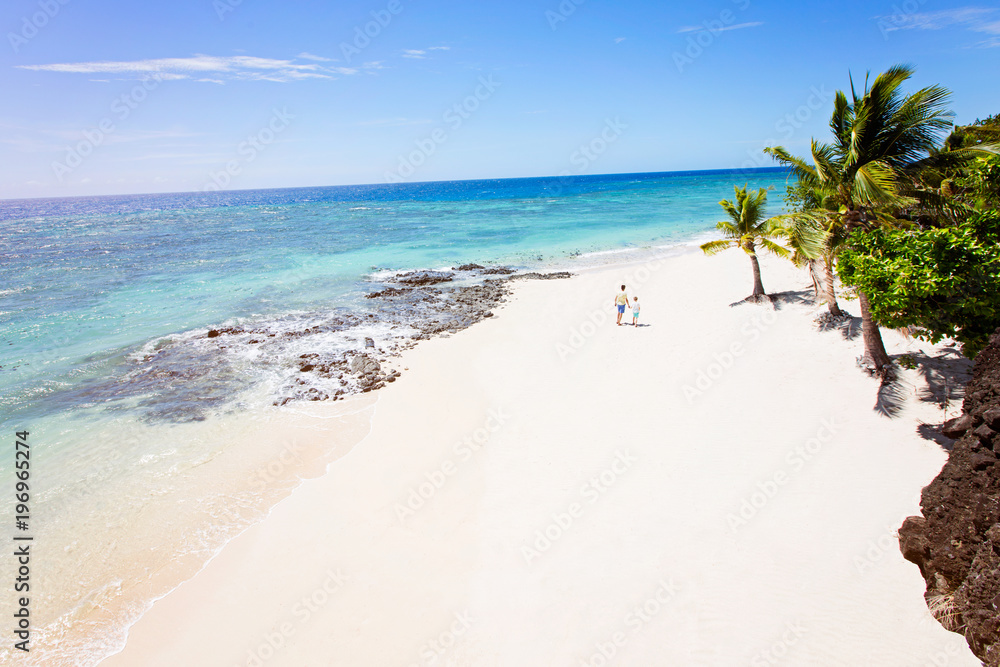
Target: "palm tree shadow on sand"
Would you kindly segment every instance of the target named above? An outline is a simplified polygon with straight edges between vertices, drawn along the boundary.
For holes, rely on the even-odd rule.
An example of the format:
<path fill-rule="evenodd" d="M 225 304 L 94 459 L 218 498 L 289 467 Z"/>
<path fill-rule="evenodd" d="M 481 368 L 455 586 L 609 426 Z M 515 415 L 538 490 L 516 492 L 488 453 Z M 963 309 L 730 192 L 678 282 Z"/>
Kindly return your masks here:
<path fill-rule="evenodd" d="M 769 306 L 776 311 L 777 308 L 771 294 L 764 294 L 762 295 L 753 295 L 729 304 L 730 308 L 746 305 L 757 305 L 767 307 Z"/>
<path fill-rule="evenodd" d="M 811 288 L 799 290 L 793 290 L 765 295 L 761 297 L 750 297 L 731 303 L 728 307 L 735 307 L 749 304 L 770 305 L 775 310 L 780 310 L 789 305 L 812 308 L 817 305 L 815 293 Z M 855 317 L 845 312 L 840 317 L 832 316 L 829 312 L 825 312 L 815 319 L 816 328 L 821 332 L 832 331 L 839 331 L 845 340 L 855 340 L 862 335 L 861 317 Z"/>
<path fill-rule="evenodd" d="M 804 289 L 802 290 L 797 290 L 774 293 L 769 295 L 770 299 L 776 310 L 780 310 L 787 305 L 792 305 L 810 307 L 815 306 L 815 296 L 811 289 Z"/>
<path fill-rule="evenodd" d="M 921 401 L 935 404 L 940 408 L 942 422 L 949 418 L 947 411 L 953 403 L 963 400 L 965 395 L 965 385 L 971 380 L 974 361 L 960 354 L 956 348 L 946 348 L 934 357 L 922 353 L 911 353 L 909 361 L 918 364 L 918 370 L 926 384 L 918 396 Z M 933 424 L 921 423 L 916 430 L 926 439 L 935 441 L 947 451 L 952 449 L 954 441 L 942 433 L 942 424 Z"/>
<path fill-rule="evenodd" d="M 915 369 L 924 381 L 924 385 L 918 392 L 915 386 L 895 372 L 883 377 L 874 409 L 885 417 L 896 418 L 902 413 L 907 399 L 914 393 L 921 402 L 935 404 L 941 411 L 942 423 L 948 417 L 947 410 L 955 402 L 964 399 L 964 387 L 971 377 L 973 361 L 962 356 L 955 348 L 946 348 L 934 357 L 919 351 L 894 356 L 892 360 L 902 367 Z M 921 423 L 916 430 L 925 439 L 934 441 L 950 452 L 953 441 L 942 434 L 941 424 Z"/>
<path fill-rule="evenodd" d="M 845 340 L 854 340 L 858 338 L 862 335 L 862 318 L 853 316 L 845 312 L 839 317 L 832 316 L 830 313 L 825 313 L 816 319 L 816 327 L 821 332 L 838 331 Z"/>

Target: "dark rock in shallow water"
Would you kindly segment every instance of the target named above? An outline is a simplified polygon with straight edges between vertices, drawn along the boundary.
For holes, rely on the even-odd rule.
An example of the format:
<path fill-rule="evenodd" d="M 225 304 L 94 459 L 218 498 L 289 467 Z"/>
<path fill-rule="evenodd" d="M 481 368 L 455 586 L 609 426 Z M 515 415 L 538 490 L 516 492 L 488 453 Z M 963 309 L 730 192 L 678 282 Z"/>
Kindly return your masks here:
<path fill-rule="evenodd" d="M 350 395 L 374 391 L 396 380 L 400 373 L 382 369 L 387 359 L 423 339 L 454 334 L 494 315 L 494 311 L 510 294 L 513 270 L 506 267 L 476 268 L 481 265 L 462 265 L 463 279 L 478 275 L 481 284 L 454 286 L 454 272 L 419 271 L 397 276 L 383 290 L 366 295 L 371 299 L 379 299 L 362 312 L 336 308 L 328 312 L 292 314 L 273 320 L 263 320 L 209 330 L 210 342 L 203 337 L 194 345 L 180 341 L 165 343 L 170 349 L 158 352 L 142 364 L 157 372 L 176 366 L 163 355 L 179 353 L 194 356 L 194 363 L 188 363 L 192 382 L 169 382 L 191 397 L 190 404 L 212 409 L 214 405 L 204 401 L 206 381 L 217 383 L 219 401 L 231 401 L 236 391 L 228 376 L 244 381 L 246 359 L 238 355 L 241 348 L 254 350 L 254 369 L 279 382 L 273 404 L 282 406 L 295 401 L 339 400 Z M 377 342 L 363 335 L 359 327 L 375 324 L 387 325 L 387 334 Z M 144 385 L 137 389 L 161 391 L 159 377 L 148 374 L 134 374 Z M 569 277 L 569 273 L 528 273 L 516 279 L 548 279 Z M 234 352 L 232 369 L 226 364 Z M 345 333 L 343 339 L 328 334 Z"/>
<path fill-rule="evenodd" d="M 414 271 L 397 276 L 395 280 L 401 284 L 413 287 L 426 286 L 452 281 L 454 278 L 454 274 L 449 272 L 425 271 Z"/>
<path fill-rule="evenodd" d="M 213 329 L 209 330 L 207 334 L 207 338 L 215 338 L 225 334 L 233 335 L 245 333 L 245 330 L 235 327 L 227 327 L 220 329 Z"/>
<path fill-rule="evenodd" d="M 369 299 L 392 297 L 404 295 L 413 290 L 407 288 L 403 289 L 389 287 L 383 290 L 370 293 L 365 296 Z"/>
<path fill-rule="evenodd" d="M 972 379 L 967 386 L 962 416 L 946 423 L 944 433 L 959 436 L 941 472 L 923 491 L 921 499 L 922 517 L 908 517 L 899 529 L 900 547 L 905 558 L 918 566 L 927 583 L 926 598 L 943 626 L 965 636 L 971 649 L 987 667 L 1000 667 L 1000 511 L 1000 467 L 993 452 L 1000 446 L 1000 436 L 991 426 L 1000 414 L 1000 333 L 999 329 L 976 359 Z"/>
<path fill-rule="evenodd" d="M 473 263 L 465 264 L 453 268 L 454 271 L 468 271 L 481 270 L 486 268 L 480 265 Z"/>
<path fill-rule="evenodd" d="M 510 278 L 511 280 L 526 279 L 540 280 L 567 279 L 573 276 L 571 273 L 563 271 L 563 272 L 544 273 L 532 272 L 515 275 Z"/>
<path fill-rule="evenodd" d="M 379 371 L 381 367 L 379 362 L 365 354 L 359 354 L 353 358 L 350 364 L 350 368 L 351 372 L 356 374 L 365 375 Z"/>

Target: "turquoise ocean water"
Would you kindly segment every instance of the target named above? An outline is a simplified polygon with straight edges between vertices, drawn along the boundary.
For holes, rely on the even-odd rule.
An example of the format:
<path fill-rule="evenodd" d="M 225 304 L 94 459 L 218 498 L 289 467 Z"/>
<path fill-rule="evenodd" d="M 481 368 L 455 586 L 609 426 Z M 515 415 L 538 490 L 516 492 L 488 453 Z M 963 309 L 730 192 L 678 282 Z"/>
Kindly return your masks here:
<path fill-rule="evenodd" d="M 260 513 L 241 510 L 239 489 L 224 497 L 183 498 L 204 511 L 177 514 L 177 524 L 149 529 L 138 518 L 170 514 L 166 505 L 191 492 L 192 470 L 231 445 L 215 431 L 193 428 L 192 422 L 211 422 L 215 413 L 237 414 L 268 403 L 267 383 L 276 380 L 256 370 L 286 363 L 236 352 L 224 367 L 207 374 L 196 347 L 177 344 L 203 336 L 207 328 L 257 321 L 279 332 L 282 323 L 372 308 L 363 297 L 384 274 L 411 269 L 441 269 L 469 262 L 567 270 L 614 260 L 615 251 L 680 245 L 708 237 L 723 213 L 717 201 L 733 197 L 732 186 L 771 187 L 769 213 L 780 213 L 787 173 L 778 169 L 521 179 L 40 200 L 0 201 L 0 430 L 9 440 L 18 430 L 31 430 L 33 465 L 32 531 L 40 542 L 39 598 L 35 609 L 40 654 L 48 664 L 94 664 L 121 644 L 124 629 L 147 607 L 149 595 L 131 585 L 145 575 L 134 567 L 139 551 L 172 558 L 181 553 L 203 560 Z M 137 361 L 170 345 L 169 365 L 137 371 Z M 0 489 L 13 485 L 13 456 L 0 456 Z M 13 525 L 10 502 L 0 505 L 0 523 Z M 335 347 L 344 342 L 331 335 L 322 343 Z"/>

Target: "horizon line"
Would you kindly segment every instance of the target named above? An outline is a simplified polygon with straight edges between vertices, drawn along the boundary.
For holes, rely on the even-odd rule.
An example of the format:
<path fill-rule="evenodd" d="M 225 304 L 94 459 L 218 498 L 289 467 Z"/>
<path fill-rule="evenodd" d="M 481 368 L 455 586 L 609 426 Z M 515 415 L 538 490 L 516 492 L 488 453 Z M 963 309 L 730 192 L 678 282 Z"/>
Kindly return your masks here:
<path fill-rule="evenodd" d="M 118 197 L 214 194 L 311 189 L 363 187 L 399 187 L 446 183 L 464 183 L 480 181 L 509 181 L 513 180 L 597 178 L 611 176 L 632 176 L 658 174 L 678 174 L 739 172 L 748 173 L 776 171 L 789 171 L 790 167 L 778 166 L 743 168 L 724 168 L 639 172 L 615 172 L 600 174 L 579 174 L 486 178 L 474 178 L 400 182 L 312 185 L 204 190 L 197 190 L 158 192 L 49 196 L 0 198 L 0 203 L 10 202 Z"/>

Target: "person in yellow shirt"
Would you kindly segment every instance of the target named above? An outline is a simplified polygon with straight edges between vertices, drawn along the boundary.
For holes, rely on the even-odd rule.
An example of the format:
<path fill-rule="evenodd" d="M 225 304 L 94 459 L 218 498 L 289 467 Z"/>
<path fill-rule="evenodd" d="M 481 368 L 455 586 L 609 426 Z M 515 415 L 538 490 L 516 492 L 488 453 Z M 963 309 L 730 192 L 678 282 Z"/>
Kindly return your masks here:
<path fill-rule="evenodd" d="M 621 292 L 616 296 L 615 303 L 618 311 L 617 320 L 617 325 L 621 327 L 621 320 L 626 308 L 629 304 L 629 299 L 626 292 L 626 286 L 621 284 Z"/>

